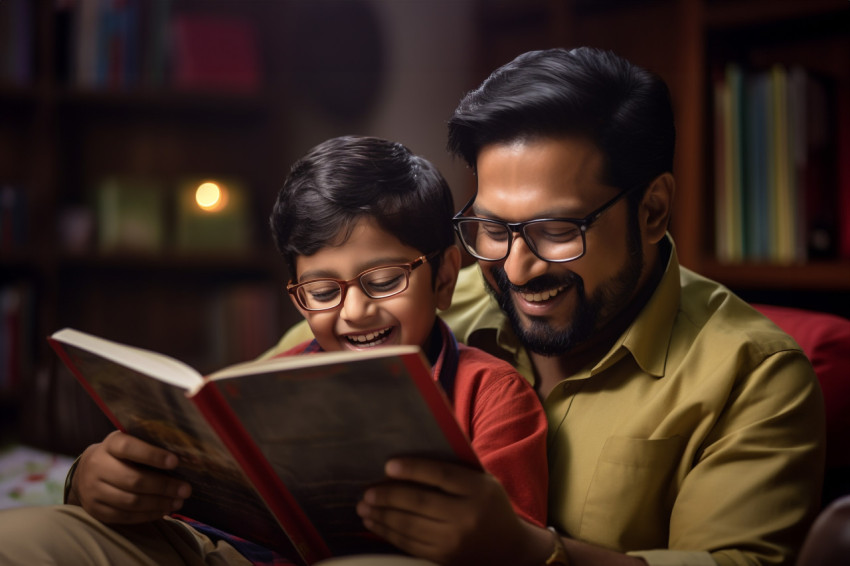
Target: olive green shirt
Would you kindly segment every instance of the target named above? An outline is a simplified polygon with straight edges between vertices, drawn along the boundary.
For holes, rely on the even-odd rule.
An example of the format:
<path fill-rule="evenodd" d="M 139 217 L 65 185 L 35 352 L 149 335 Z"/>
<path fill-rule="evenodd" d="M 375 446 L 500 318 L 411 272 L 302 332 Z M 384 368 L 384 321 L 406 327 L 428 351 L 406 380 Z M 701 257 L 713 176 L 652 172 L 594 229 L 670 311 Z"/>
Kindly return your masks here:
<path fill-rule="evenodd" d="M 565 534 L 596 545 L 640 556 L 653 566 L 792 564 L 809 526 L 819 509 L 824 459 L 824 402 L 810 362 L 792 339 L 723 286 L 680 267 L 672 245 L 665 274 L 645 308 L 600 361 L 563 381 L 543 402 L 549 419 L 550 523 Z M 534 373 L 528 354 L 519 344 L 500 309 L 484 288 L 479 268 L 475 265 L 462 269 L 451 309 L 440 313 L 460 340 L 509 359 L 533 383 Z M 307 338 L 303 326 L 286 337 L 275 351 Z"/>

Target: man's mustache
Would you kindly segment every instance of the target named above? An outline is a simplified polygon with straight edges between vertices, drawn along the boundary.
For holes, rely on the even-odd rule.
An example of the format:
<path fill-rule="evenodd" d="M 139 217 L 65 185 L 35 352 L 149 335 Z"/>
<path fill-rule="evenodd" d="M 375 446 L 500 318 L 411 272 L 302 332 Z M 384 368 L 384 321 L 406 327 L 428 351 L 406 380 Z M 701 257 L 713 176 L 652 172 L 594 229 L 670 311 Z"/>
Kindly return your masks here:
<path fill-rule="evenodd" d="M 500 291 L 505 292 L 511 291 L 521 293 L 531 294 L 540 292 L 563 286 L 577 286 L 583 289 L 583 282 L 581 278 L 572 272 L 567 272 L 561 275 L 557 276 L 550 274 L 545 274 L 531 280 L 520 286 L 510 282 L 505 271 L 502 267 L 493 268 L 493 274 Z"/>

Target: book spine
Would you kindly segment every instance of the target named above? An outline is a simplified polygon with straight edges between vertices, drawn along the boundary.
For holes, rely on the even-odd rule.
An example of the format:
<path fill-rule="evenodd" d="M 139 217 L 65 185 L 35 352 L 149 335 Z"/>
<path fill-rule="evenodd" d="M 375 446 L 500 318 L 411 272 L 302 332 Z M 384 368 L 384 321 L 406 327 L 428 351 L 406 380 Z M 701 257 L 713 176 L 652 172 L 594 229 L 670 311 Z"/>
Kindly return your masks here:
<path fill-rule="evenodd" d="M 426 365 L 417 359 L 422 353 L 403 354 L 402 359 L 407 371 L 435 418 L 446 439 L 460 460 L 478 470 L 483 470 L 483 466 L 472 448 L 468 439 L 464 437 L 455 420 L 454 413 L 447 400 L 439 388 L 433 386 L 433 376 L 425 370 Z"/>
<path fill-rule="evenodd" d="M 744 259 L 745 255 L 744 204 L 744 161 L 742 155 L 744 140 L 743 115 L 744 111 L 743 74 L 739 65 L 731 64 L 726 67 L 726 78 L 730 91 L 730 106 L 727 127 L 728 132 L 726 154 L 726 160 L 728 171 L 727 186 L 730 203 L 727 210 L 730 217 L 729 221 L 731 225 L 729 238 L 732 251 L 730 259 L 739 261 Z"/>
<path fill-rule="evenodd" d="M 191 398 L 207 421 L 240 466 L 281 526 L 304 562 L 311 564 L 323 559 L 331 557 L 331 553 L 325 542 L 309 520 L 301 508 L 237 418 L 218 389 L 217 383 L 207 383 Z"/>

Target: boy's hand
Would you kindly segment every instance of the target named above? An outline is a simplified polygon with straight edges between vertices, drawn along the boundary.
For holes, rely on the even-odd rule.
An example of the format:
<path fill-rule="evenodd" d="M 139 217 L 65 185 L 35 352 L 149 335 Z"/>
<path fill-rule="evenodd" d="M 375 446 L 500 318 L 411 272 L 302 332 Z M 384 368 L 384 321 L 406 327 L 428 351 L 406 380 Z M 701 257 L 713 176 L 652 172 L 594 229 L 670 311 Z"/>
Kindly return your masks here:
<path fill-rule="evenodd" d="M 386 471 L 390 481 L 367 490 L 357 509 L 367 528 L 408 553 L 445 565 L 496 564 L 520 564 L 535 551 L 531 548 L 538 542 L 531 532 L 535 529 L 516 515 L 504 489 L 492 475 L 451 464 L 419 458 L 398 458 L 387 462 Z"/>
<path fill-rule="evenodd" d="M 89 446 L 82 455 L 73 476 L 68 502 L 83 507 L 90 515 L 104 523 L 121 524 L 141 523 L 155 520 L 180 508 L 191 492 L 191 486 L 186 482 L 172 478 L 161 472 L 175 468 L 179 463 L 176 455 L 119 431 L 107 435 L 103 442 Z"/>

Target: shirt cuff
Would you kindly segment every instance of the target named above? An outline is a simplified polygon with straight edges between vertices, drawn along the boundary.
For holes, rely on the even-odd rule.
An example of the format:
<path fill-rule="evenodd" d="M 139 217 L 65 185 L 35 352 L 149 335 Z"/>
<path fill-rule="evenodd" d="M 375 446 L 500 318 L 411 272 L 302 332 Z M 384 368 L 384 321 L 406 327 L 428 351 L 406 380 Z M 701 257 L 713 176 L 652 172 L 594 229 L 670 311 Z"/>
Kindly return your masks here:
<path fill-rule="evenodd" d="M 63 503 L 67 504 L 72 485 L 72 477 L 75 472 L 82 455 L 79 455 L 72 464 L 68 471 L 65 479 L 63 495 Z"/>

